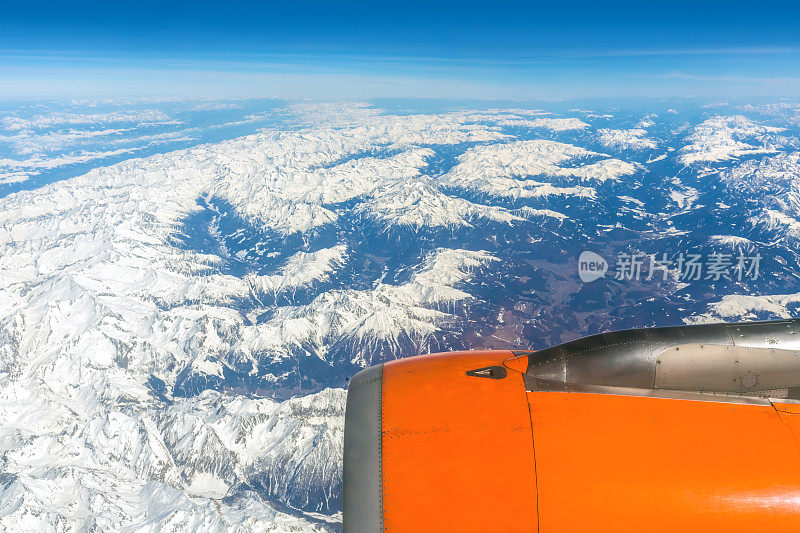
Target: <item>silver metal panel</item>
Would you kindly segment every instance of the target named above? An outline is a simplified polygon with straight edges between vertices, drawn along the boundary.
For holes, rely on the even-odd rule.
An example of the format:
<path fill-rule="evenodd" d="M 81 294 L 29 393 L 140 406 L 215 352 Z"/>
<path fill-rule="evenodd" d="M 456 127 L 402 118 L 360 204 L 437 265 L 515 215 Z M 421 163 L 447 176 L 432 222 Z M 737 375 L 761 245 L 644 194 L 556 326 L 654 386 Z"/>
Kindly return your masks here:
<path fill-rule="evenodd" d="M 729 338 L 723 327 L 714 326 L 689 326 L 621 331 L 601 335 L 603 341 L 595 346 L 581 351 L 568 358 L 567 367 L 567 378 L 569 382 L 625 387 L 650 388 L 654 387 L 656 361 L 659 354 L 668 347 L 688 342 L 698 337 L 707 342 L 727 343 Z"/>
<path fill-rule="evenodd" d="M 661 390 L 585 385 L 576 384 L 569 387 L 569 392 L 627 396 L 645 397 L 694 401 L 701 401 L 723 403 L 732 403 L 752 405 L 771 405 L 770 398 L 755 396 L 746 396 L 705 392 L 698 392 L 671 390 Z"/>
<path fill-rule="evenodd" d="M 571 387 L 580 385 L 638 389 L 675 388 L 665 382 L 657 384 L 658 358 L 668 350 L 687 345 L 713 345 L 731 348 L 762 348 L 800 351 L 800 319 L 736 324 L 711 324 L 627 330 L 600 334 L 572 341 L 530 354 L 526 381 L 527 390 L 541 390 L 536 383 L 549 390 L 559 390 L 554 382 L 561 381 Z M 750 358 L 750 371 L 759 370 L 759 365 L 764 365 L 762 386 L 772 389 L 786 389 L 789 397 L 800 393 L 800 375 L 785 376 L 786 380 L 767 378 L 765 374 L 778 372 L 780 367 L 786 369 L 792 366 L 787 359 L 780 361 Z M 753 384 L 753 376 L 739 376 L 745 385 L 752 385 L 751 389 L 734 387 L 730 391 L 717 382 L 715 387 L 724 392 L 737 393 L 762 389 Z M 719 379 L 713 376 L 714 365 L 725 364 L 718 360 L 698 363 L 697 371 L 709 376 L 698 381 Z M 687 375 L 681 387 L 689 387 L 690 375 L 694 370 L 688 367 L 683 370 Z M 734 376 L 728 376 L 732 384 Z"/>
<path fill-rule="evenodd" d="M 729 325 L 728 330 L 735 345 L 757 348 L 775 348 L 787 350 L 800 350 L 800 323 L 795 320 L 783 320 L 764 323 L 743 323 Z"/>
<path fill-rule="evenodd" d="M 791 388 L 800 384 L 800 351 L 750 347 L 688 344 L 669 348 L 659 356 L 656 373 L 655 388 L 700 391 L 711 391 L 727 393 L 745 393 Z"/>
<path fill-rule="evenodd" d="M 371 533 L 383 531 L 382 481 L 382 383 L 383 365 L 376 365 L 360 372 L 351 380 L 348 390 L 345 418 L 343 479 L 343 533 Z"/>

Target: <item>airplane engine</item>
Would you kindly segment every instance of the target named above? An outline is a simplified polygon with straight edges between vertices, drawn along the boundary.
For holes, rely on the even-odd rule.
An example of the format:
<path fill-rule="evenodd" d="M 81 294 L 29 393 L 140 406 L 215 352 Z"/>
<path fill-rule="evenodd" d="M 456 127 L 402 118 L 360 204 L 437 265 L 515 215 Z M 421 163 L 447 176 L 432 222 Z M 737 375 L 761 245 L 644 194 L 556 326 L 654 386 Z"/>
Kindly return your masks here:
<path fill-rule="evenodd" d="M 349 386 L 345 430 L 343 526 L 346 533 L 393 531 L 611 532 L 644 531 L 800 531 L 800 320 L 736 323 L 631 330 L 594 335 L 535 352 L 494 350 L 445 353 L 412 357 L 371 367 L 354 376 Z"/>

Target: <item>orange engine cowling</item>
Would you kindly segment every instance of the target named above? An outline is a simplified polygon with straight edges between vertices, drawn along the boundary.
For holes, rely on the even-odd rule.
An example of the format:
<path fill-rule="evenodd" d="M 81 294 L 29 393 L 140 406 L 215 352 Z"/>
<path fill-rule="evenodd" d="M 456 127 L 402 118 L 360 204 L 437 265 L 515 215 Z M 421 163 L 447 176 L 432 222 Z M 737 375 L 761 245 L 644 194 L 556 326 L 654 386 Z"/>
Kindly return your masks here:
<path fill-rule="evenodd" d="M 537 352 L 484 351 L 435 354 L 394 361 L 362 371 L 350 383 L 346 415 L 344 473 L 344 531 L 496 531 L 511 532 L 614 531 L 791 531 L 800 530 L 800 405 L 792 386 L 800 375 L 793 366 L 774 373 L 772 368 L 799 337 L 800 321 L 785 321 L 732 326 L 720 325 L 634 330 L 597 336 Z M 687 365 L 686 346 L 692 346 L 700 363 Z M 751 327 L 736 339 L 726 327 Z M 727 372 L 740 372 L 740 382 L 718 378 Z M 766 358 L 772 357 L 758 369 L 751 354 Z"/>

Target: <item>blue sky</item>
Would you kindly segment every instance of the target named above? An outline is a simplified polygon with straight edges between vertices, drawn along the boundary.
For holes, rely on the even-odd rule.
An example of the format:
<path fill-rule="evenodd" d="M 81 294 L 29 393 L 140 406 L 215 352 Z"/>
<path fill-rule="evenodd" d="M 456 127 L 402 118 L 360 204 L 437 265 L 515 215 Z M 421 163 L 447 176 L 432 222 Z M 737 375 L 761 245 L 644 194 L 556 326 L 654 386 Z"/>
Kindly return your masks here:
<path fill-rule="evenodd" d="M 788 2 L 530 2 L 524 3 L 484 2 L 239 2 L 150 2 L 52 2 L 4 1 L 0 18 L 0 96 L 13 97 L 117 95 L 140 96 L 185 95 L 365 97 L 376 96 L 497 97 L 550 99 L 595 96 L 795 96 L 800 94 L 800 5 Z"/>

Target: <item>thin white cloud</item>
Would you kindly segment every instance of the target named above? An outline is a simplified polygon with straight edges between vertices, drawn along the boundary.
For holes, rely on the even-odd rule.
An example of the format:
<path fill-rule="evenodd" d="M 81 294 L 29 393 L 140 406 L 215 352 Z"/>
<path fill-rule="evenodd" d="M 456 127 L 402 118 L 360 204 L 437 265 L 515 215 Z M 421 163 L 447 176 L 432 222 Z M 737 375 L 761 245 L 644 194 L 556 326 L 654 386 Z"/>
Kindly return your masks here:
<path fill-rule="evenodd" d="M 29 119 L 13 116 L 9 116 L 0 120 L 0 124 L 5 130 L 14 131 L 37 129 L 44 129 L 68 126 L 104 125 L 126 123 L 144 124 L 149 123 L 170 123 L 170 117 L 162 111 L 148 109 L 137 111 L 129 111 L 95 114 L 67 113 L 58 112 L 47 115 L 38 115 Z"/>

